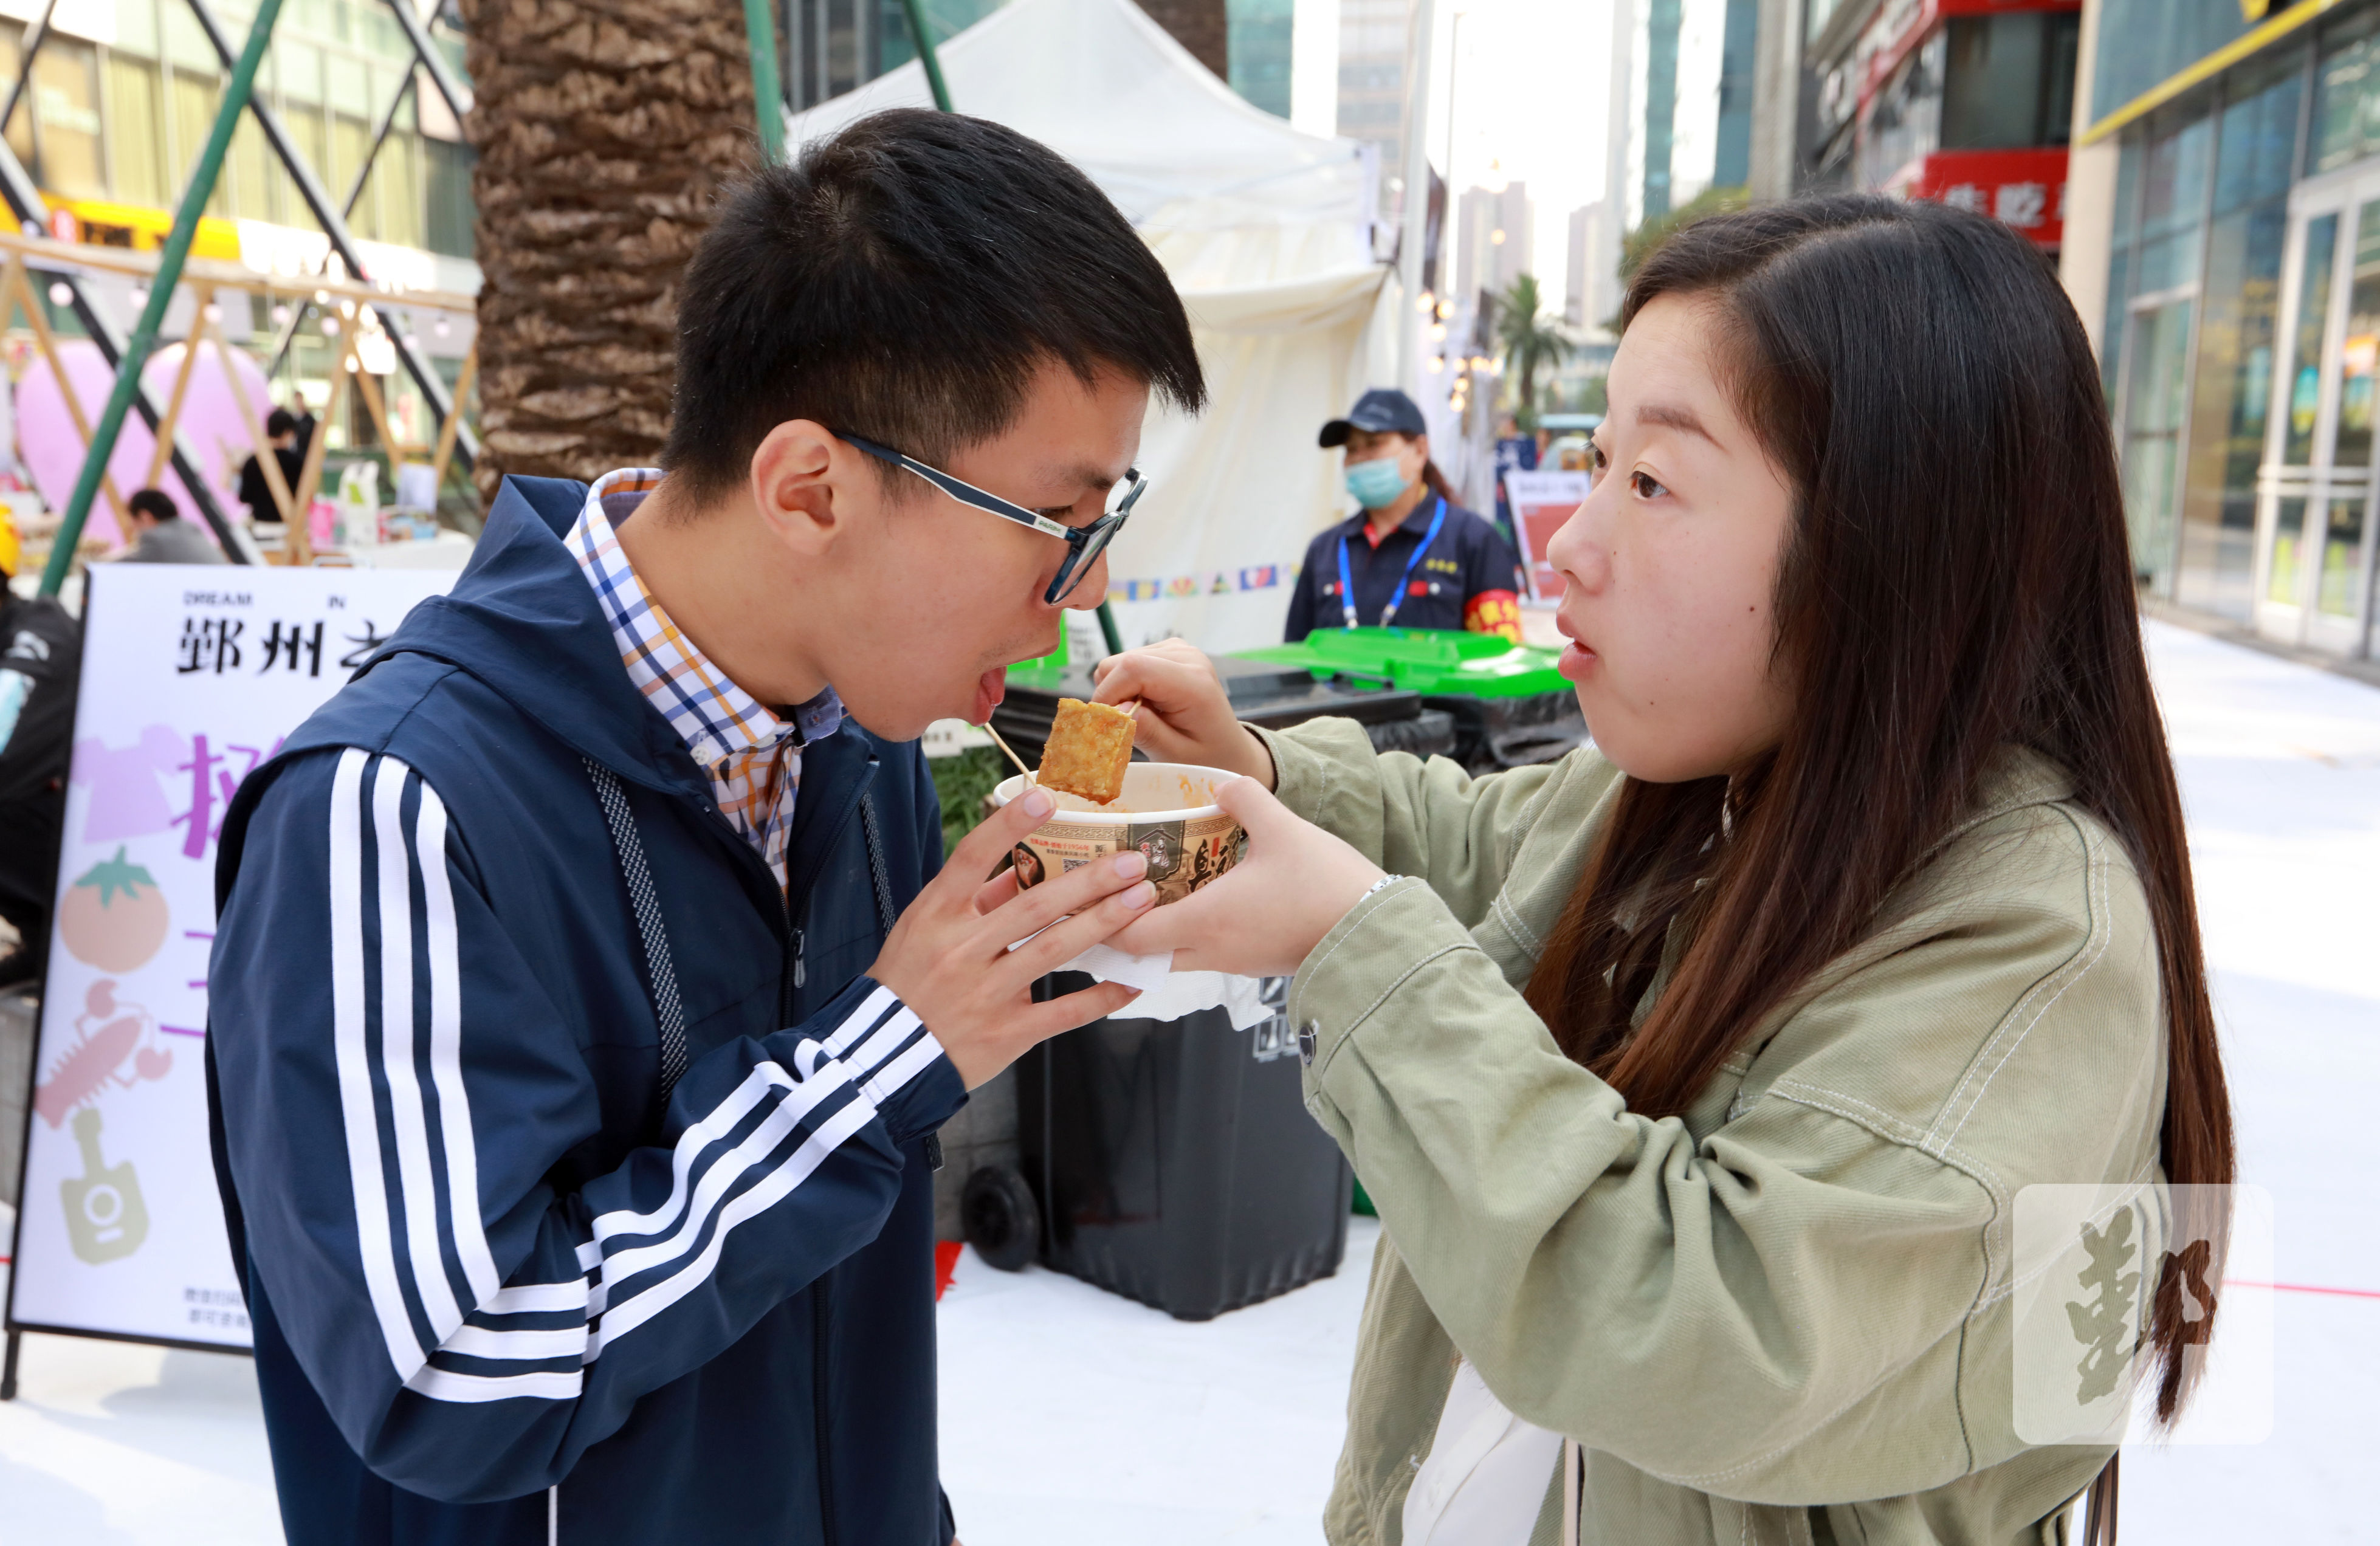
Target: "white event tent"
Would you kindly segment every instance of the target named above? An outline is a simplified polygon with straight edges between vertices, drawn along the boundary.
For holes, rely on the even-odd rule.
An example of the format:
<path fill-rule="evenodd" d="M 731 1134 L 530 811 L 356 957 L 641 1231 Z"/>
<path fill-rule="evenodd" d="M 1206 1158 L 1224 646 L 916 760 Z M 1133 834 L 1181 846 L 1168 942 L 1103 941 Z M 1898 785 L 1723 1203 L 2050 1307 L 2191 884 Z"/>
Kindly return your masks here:
<path fill-rule="evenodd" d="M 1112 199 L 1158 254 L 1185 301 L 1211 395 L 1208 413 L 1193 420 L 1153 407 L 1140 456 L 1152 488 L 1111 554 L 1111 598 L 1127 645 L 1177 634 L 1217 652 L 1278 641 L 1294 570 L 1311 536 L 1352 508 L 1339 490 L 1336 456 L 1317 449 L 1316 433 L 1388 368 L 1373 359 L 1374 316 L 1389 270 L 1370 258 L 1373 174 L 1355 140 L 1308 135 L 1242 100 L 1128 0 L 1015 0 L 940 47 L 939 59 L 955 110 L 1007 124 L 1070 159 Z M 875 110 L 932 104 L 921 67 L 915 61 L 788 120 L 788 153 Z"/>

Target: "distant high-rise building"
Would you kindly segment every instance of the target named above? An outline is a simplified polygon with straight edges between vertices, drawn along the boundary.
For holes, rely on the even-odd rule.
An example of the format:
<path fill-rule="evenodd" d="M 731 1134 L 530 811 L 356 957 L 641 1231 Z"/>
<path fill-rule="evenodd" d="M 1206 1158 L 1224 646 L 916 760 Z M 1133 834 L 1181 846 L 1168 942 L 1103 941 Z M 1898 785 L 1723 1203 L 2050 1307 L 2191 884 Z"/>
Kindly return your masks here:
<path fill-rule="evenodd" d="M 902 0 L 783 0 L 779 23 L 784 33 L 784 86 L 790 105 L 797 112 L 855 89 L 916 57 Z M 923 10 L 938 44 L 998 9 L 1002 0 L 925 0 Z"/>
<path fill-rule="evenodd" d="M 1292 117 L 1293 43 L 1294 0 L 1227 0 L 1229 68 L 1228 80 L 1233 91 L 1253 104 L 1283 118 Z"/>
<path fill-rule="evenodd" d="M 1341 8 L 1336 132 L 1371 146 L 1381 173 L 1379 209 L 1383 218 L 1391 218 L 1400 208 L 1404 151 L 1405 72 L 1412 0 L 1343 0 Z"/>
<path fill-rule="evenodd" d="M 1689 202 L 1707 188 L 1743 186 L 1749 177 L 1754 71 L 1760 0 L 1617 0 L 1629 12 L 1627 47 L 1617 50 L 1627 72 L 1624 225 L 1630 229 Z"/>
<path fill-rule="evenodd" d="M 1255 105 L 1287 119 L 1293 113 L 1293 42 L 1296 21 L 1304 19 L 1315 34 L 1299 52 L 1319 49 L 1311 67 L 1328 67 L 1337 55 L 1340 21 L 1337 0 L 1144 0 L 1143 9 L 1196 56 L 1223 76 L 1233 90 Z M 915 55 L 903 0 L 781 0 L 786 95 L 797 112 L 848 91 L 911 60 Z M 1000 8 L 1004 0 L 924 0 L 925 18 L 939 44 Z M 1326 120 L 1317 132 L 1336 132 Z"/>
<path fill-rule="evenodd" d="M 1584 325 L 1589 299 L 1589 266 L 1594 222 L 1600 204 L 1586 205 L 1572 212 L 1568 222 L 1563 317 L 1567 324 L 1574 328 Z"/>
<path fill-rule="evenodd" d="M 1613 201 L 1599 200 L 1572 212 L 1568 224 L 1568 254 L 1564 319 L 1572 327 L 1596 333 L 1619 313 L 1622 288 L 1618 275 L 1619 220 Z"/>
<path fill-rule="evenodd" d="M 1500 190 L 1475 188 L 1464 192 L 1459 201 L 1454 237 L 1456 296 L 1470 297 L 1483 290 L 1501 293 L 1521 274 L 1533 271 L 1532 252 L 1535 209 L 1523 182 L 1514 181 Z"/>

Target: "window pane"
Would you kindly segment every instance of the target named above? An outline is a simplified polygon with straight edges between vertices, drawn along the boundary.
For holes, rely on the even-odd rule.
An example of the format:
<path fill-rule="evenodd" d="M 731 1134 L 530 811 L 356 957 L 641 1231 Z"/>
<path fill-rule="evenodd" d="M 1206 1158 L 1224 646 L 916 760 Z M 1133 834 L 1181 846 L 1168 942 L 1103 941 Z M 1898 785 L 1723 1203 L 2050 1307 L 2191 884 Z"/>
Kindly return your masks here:
<path fill-rule="evenodd" d="M 2325 40 L 2317 69 L 2313 128 L 2313 164 L 2316 171 L 2327 171 L 2362 158 L 2380 145 L 2380 40 L 2373 36 L 2380 13 L 2371 13 Z"/>
<path fill-rule="evenodd" d="M 2306 231 L 2300 298 L 2293 331 L 2289 419 L 2282 461 L 2293 465 L 2310 464 L 2318 408 L 2323 340 L 2326 318 L 2338 216 L 2333 213 L 2309 222 Z"/>
<path fill-rule="evenodd" d="M 164 155 L 161 117 L 162 95 L 158 73 L 154 64 L 113 52 L 108 59 L 110 104 L 113 120 L 110 147 L 115 199 L 125 203 L 154 209 L 164 209 L 169 203 L 169 180 Z"/>
<path fill-rule="evenodd" d="M 2123 465 L 2127 511 L 2135 571 L 2153 578 L 2164 578 L 2172 564 L 2180 433 L 2187 378 L 2192 301 L 2182 298 L 2132 317 L 2132 375 L 2128 386 Z"/>
<path fill-rule="evenodd" d="M 2277 525 L 2265 600 L 2285 604 L 2298 604 L 2298 558 L 2307 501 L 2303 497 L 2284 498 L 2277 502 Z"/>
<path fill-rule="evenodd" d="M 2317 611 L 2333 615 L 2353 617 L 2358 611 L 2355 581 L 2361 567 L 2365 498 L 2360 494 L 2348 498 L 2331 499 L 2323 545 L 2317 593 Z"/>
<path fill-rule="evenodd" d="M 212 77 L 200 77 L 176 69 L 173 77 L 173 106 L 177 142 L 187 164 L 175 170 L 175 190 L 176 202 L 194 170 L 211 131 L 217 99 L 216 83 Z M 208 215 L 227 216 L 230 213 L 225 178 L 217 177 L 204 210 Z"/>
<path fill-rule="evenodd" d="M 2034 12 L 1997 16 L 1954 18 L 1949 22 L 1941 142 L 1947 149 L 1994 149 L 2067 144 L 2070 137 L 2078 16 Z"/>
<path fill-rule="evenodd" d="M 108 193 L 102 168 L 96 51 L 91 44 L 53 35 L 35 55 L 28 94 L 40 127 L 36 177 L 44 189 L 79 199 L 104 199 Z"/>
<path fill-rule="evenodd" d="M 2369 465 L 2373 442 L 2375 374 L 2380 374 L 2380 201 L 2364 205 L 2359 214 L 2347 323 L 2341 354 L 2340 398 L 2333 445 L 2333 465 L 2358 468 Z"/>
<path fill-rule="evenodd" d="M 1997 149 L 2033 145 L 2042 99 L 2045 17 L 2034 13 L 1989 17 L 1957 18 L 1950 19 L 1941 142 L 1949 149 Z"/>
<path fill-rule="evenodd" d="M 2301 86 L 2301 55 L 2275 62 L 2278 76 L 2259 87 L 2252 77 L 2227 87 L 2230 100 L 2221 117 L 2215 207 L 2218 214 L 2259 199 L 2286 192 L 2289 183 Z"/>
<path fill-rule="evenodd" d="M 365 153 L 370 147 L 372 126 L 357 117 L 342 113 L 332 116 L 332 157 L 325 179 L 333 201 L 342 200 L 363 168 Z M 359 200 L 348 222 L 355 234 L 367 239 L 380 239 L 381 229 L 375 206 L 368 195 Z"/>
<path fill-rule="evenodd" d="M 7 127 L 6 142 L 22 164 L 31 169 L 35 162 L 32 142 L 31 115 L 21 108 L 12 116 Z M 10 20 L 0 23 L 0 69 L 4 69 L 8 79 L 13 81 L 18 71 L 24 22 Z"/>
<path fill-rule="evenodd" d="M 2246 622 L 2252 611 L 2255 474 L 2264 454 L 2273 377 L 2277 299 L 2286 227 L 2285 202 L 2278 199 L 2217 218 L 2212 229 L 2196 361 L 2176 601 Z"/>
<path fill-rule="evenodd" d="M 238 217 L 267 221 L 275 220 L 273 159 L 254 114 L 243 113 L 235 132 L 225 173 L 231 185 L 231 205 Z"/>
<path fill-rule="evenodd" d="M 2146 295 L 2194 281 L 2197 276 L 2205 199 L 2212 161 L 2213 124 L 2210 116 L 2203 116 L 2151 139 L 2143 160 L 2139 269 L 2132 287 L 2136 295 Z"/>

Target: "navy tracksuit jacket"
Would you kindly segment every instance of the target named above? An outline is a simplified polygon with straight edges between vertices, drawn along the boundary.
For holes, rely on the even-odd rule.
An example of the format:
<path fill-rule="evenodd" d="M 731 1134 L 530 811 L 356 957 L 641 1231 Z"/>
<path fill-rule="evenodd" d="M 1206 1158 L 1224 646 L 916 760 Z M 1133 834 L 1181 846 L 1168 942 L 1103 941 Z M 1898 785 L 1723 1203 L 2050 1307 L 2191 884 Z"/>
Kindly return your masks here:
<path fill-rule="evenodd" d="M 291 1543 L 748 1543 L 945 1546 L 953 1527 L 937 1482 L 930 1136 L 966 1099 L 947 1056 L 896 999 L 863 977 L 892 920 L 941 863 L 939 807 L 917 748 L 878 741 L 852 722 L 806 750 L 789 858 L 790 907 L 760 858 L 716 810 L 708 779 L 625 673 L 594 595 L 562 542 L 586 493 L 577 482 L 508 479 L 454 593 L 418 607 L 378 656 L 242 787 L 222 832 L 208 1050 L 216 1166 L 255 1328 L 257 1366 L 286 1533 Z M 663 1105 L 657 985 L 589 763 L 617 777 L 642 850 L 682 1008 L 687 1064 Z"/>

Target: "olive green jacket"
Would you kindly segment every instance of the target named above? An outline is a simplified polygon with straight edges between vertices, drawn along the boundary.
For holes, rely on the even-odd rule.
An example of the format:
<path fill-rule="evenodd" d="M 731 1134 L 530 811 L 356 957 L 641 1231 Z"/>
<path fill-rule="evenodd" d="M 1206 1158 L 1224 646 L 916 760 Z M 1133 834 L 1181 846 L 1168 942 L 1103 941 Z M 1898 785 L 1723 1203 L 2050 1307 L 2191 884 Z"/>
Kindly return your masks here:
<path fill-rule="evenodd" d="M 1620 788 L 1619 772 L 1589 749 L 1554 764 L 1472 780 L 1450 761 L 1374 754 L 1360 726 L 1331 719 L 1267 735 L 1283 802 L 1404 879 L 1367 897 L 1321 941 L 1293 981 L 1288 1014 L 1314 1036 L 1305 1099 L 1361 1175 L 1383 1220 L 1350 1393 L 1349 1431 L 1324 1522 L 1333 1543 L 1397 1546 L 1405 1491 L 1431 1445 L 1459 1352 L 1512 1413 L 1583 1446 L 1582 1540 L 1611 1546 L 2051 1545 L 2109 1449 L 2026 1446 L 2013 1431 L 2010 1228 L 2014 1194 L 2030 1184 L 2154 1180 L 2166 1071 L 2156 951 L 2143 893 L 2119 843 L 2071 802 L 2062 773 L 2031 752 L 2006 753 L 1968 819 L 1884 907 L 1872 935 L 1768 1016 L 1683 1119 L 1633 1115 L 1619 1093 L 1561 1053 L 1520 994 Z M 1559 1487 L 1552 1482 L 1532 1541 L 1549 1546 L 1560 1531 Z"/>

